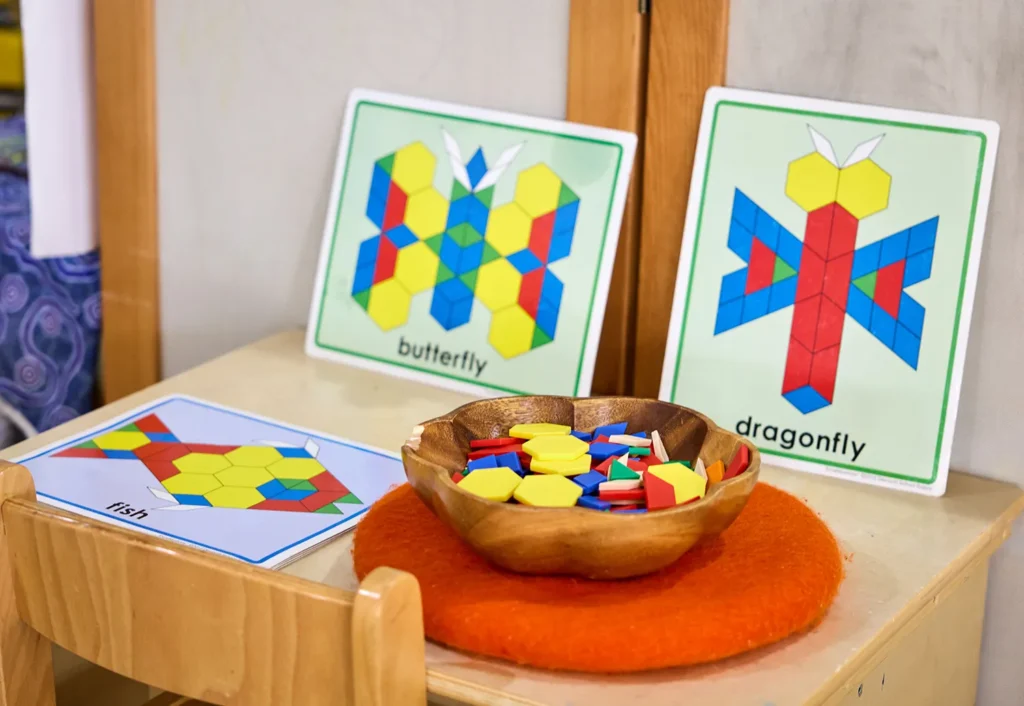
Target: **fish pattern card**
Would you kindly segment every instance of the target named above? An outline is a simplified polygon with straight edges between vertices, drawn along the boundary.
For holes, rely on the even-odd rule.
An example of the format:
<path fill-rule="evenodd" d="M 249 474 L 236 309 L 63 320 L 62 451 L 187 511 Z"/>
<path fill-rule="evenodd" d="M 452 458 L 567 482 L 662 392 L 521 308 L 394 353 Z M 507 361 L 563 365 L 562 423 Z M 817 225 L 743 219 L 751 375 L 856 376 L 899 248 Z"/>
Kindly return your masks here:
<path fill-rule="evenodd" d="M 632 133 L 360 90 L 350 96 L 341 138 L 307 333 L 307 354 L 486 396 L 538 393 L 584 395 L 589 392 L 636 142 Z"/>
<path fill-rule="evenodd" d="M 701 123 L 661 385 L 661 398 L 702 410 L 719 423 L 751 439 L 773 464 L 933 495 L 944 493 L 998 137 L 998 125 L 988 121 L 715 87 L 707 94 Z"/>
<path fill-rule="evenodd" d="M 406 481 L 398 455 L 183 396 L 170 396 L 143 406 L 104 424 L 15 460 L 32 472 L 39 500 L 93 518 L 207 549 L 261 566 L 276 567 L 354 526 L 370 505 L 390 489 Z"/>

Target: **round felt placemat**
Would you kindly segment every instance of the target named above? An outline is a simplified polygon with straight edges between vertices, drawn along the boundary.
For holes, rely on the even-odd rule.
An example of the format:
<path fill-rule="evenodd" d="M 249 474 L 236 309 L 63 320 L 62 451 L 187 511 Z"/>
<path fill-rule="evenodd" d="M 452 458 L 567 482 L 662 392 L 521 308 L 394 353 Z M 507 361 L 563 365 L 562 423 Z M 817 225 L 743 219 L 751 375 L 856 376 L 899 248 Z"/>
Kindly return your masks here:
<path fill-rule="evenodd" d="M 773 487 L 759 483 L 739 518 L 718 538 L 691 550 L 672 566 L 649 576 L 617 581 L 593 581 L 568 577 L 525 576 L 501 570 L 488 563 L 431 513 L 407 484 L 393 491 L 374 504 L 356 530 L 353 549 L 355 569 L 360 579 L 382 564 L 410 572 L 418 578 L 422 594 L 425 631 L 429 638 L 458 649 L 543 668 L 595 672 L 627 672 L 710 662 L 761 647 L 810 628 L 822 618 L 836 595 L 842 576 L 842 561 L 835 538 L 817 515 L 795 497 Z"/>

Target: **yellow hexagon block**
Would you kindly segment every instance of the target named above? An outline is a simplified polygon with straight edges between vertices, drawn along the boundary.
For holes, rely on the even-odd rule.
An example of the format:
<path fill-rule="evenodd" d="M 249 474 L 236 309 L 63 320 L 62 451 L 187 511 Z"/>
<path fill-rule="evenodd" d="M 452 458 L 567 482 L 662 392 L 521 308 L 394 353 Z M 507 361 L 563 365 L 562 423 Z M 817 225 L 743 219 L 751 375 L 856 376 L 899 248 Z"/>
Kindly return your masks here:
<path fill-rule="evenodd" d="M 586 454 L 590 446 L 585 442 L 571 435 L 542 435 L 531 439 L 523 444 L 523 451 L 535 459 L 542 461 L 570 461 L 577 459 Z"/>
<path fill-rule="evenodd" d="M 883 210 L 887 207 L 891 183 L 891 176 L 883 170 L 872 160 L 866 159 L 843 169 L 839 173 L 837 202 L 858 220 Z"/>
<path fill-rule="evenodd" d="M 285 458 L 270 465 L 267 469 L 275 478 L 279 478 L 301 480 L 307 480 L 325 471 L 325 467 L 321 463 L 315 459 L 307 458 Z"/>
<path fill-rule="evenodd" d="M 404 219 L 406 225 L 419 239 L 425 239 L 444 231 L 447 219 L 449 205 L 448 200 L 431 186 L 410 195 L 407 201 Z"/>
<path fill-rule="evenodd" d="M 224 455 L 192 452 L 173 461 L 173 463 L 182 473 L 201 474 L 207 474 L 211 475 L 230 467 L 232 464 Z"/>
<path fill-rule="evenodd" d="M 222 487 L 209 492 L 205 496 L 213 507 L 244 509 L 259 503 L 266 499 L 256 488 L 240 487 Z"/>
<path fill-rule="evenodd" d="M 99 436 L 94 439 L 95 444 L 101 449 L 116 450 L 133 450 L 149 443 L 148 437 L 143 432 L 123 431 L 113 431 Z"/>
<path fill-rule="evenodd" d="M 524 170 L 519 174 L 515 190 L 515 202 L 519 204 L 526 213 L 533 217 L 541 216 L 552 211 L 557 208 L 559 195 L 561 188 L 561 179 L 545 164 L 541 163 Z"/>
<path fill-rule="evenodd" d="M 543 436 L 559 435 L 560 436 L 569 435 L 571 431 L 571 427 L 564 425 L 549 423 L 528 423 L 513 425 L 508 433 L 511 438 L 532 439 Z"/>
<path fill-rule="evenodd" d="M 252 467 L 234 466 L 222 471 L 216 473 L 215 477 L 225 486 L 256 488 L 263 484 L 274 480 L 273 476 L 267 471 L 265 467 Z"/>
<path fill-rule="evenodd" d="M 837 192 L 839 177 L 839 170 L 817 151 L 797 159 L 789 164 L 785 189 L 785 194 L 804 210 L 810 212 L 835 201 Z"/>
<path fill-rule="evenodd" d="M 677 504 L 689 501 L 694 498 L 703 498 L 706 490 L 707 480 L 677 461 L 671 463 L 651 466 L 645 471 L 667 482 L 674 487 L 675 495 L 675 500 Z"/>
<path fill-rule="evenodd" d="M 501 255 L 507 256 L 525 249 L 529 243 L 532 222 L 531 218 L 515 201 L 502 205 L 492 210 L 489 216 L 486 229 L 485 238 Z"/>
<path fill-rule="evenodd" d="M 511 306 L 517 302 L 522 280 L 522 276 L 516 268 L 505 258 L 499 258 L 483 265 L 479 268 L 475 291 L 476 297 L 492 312 Z"/>
<path fill-rule="evenodd" d="M 266 446 L 241 446 L 231 451 L 226 453 L 225 456 L 233 465 L 247 467 L 264 467 L 282 458 L 281 454 L 274 448 Z"/>
<path fill-rule="evenodd" d="M 473 471 L 464 477 L 458 484 L 461 489 L 480 497 L 498 502 L 505 502 L 509 500 L 522 480 L 520 476 L 509 468 L 499 467 L 500 468 L 478 469 Z"/>
<path fill-rule="evenodd" d="M 488 341 L 505 359 L 509 359 L 531 350 L 535 327 L 535 321 L 517 304 L 508 307 L 493 313 L 488 337 Z"/>
<path fill-rule="evenodd" d="M 549 474 L 556 474 L 566 476 L 578 475 L 589 472 L 591 466 L 592 458 L 588 453 L 571 460 L 553 460 L 543 461 L 534 456 L 531 460 L 530 467 L 530 471 L 538 473 Z"/>
<path fill-rule="evenodd" d="M 421 241 L 412 244 L 398 251 L 395 269 L 394 278 L 411 294 L 415 294 L 433 287 L 436 282 L 439 258 L 427 244 Z M 373 296 L 371 291 L 371 306 Z"/>
<path fill-rule="evenodd" d="M 387 331 L 402 325 L 407 322 L 411 301 L 411 295 L 398 280 L 392 277 L 371 287 L 367 312 L 383 331 Z"/>
<path fill-rule="evenodd" d="M 396 152 L 391 175 L 392 180 L 407 194 L 411 194 L 430 186 L 432 181 L 436 163 L 436 158 L 422 142 L 415 142 L 400 149 Z"/>
<path fill-rule="evenodd" d="M 513 494 L 516 500 L 523 504 L 538 507 L 573 507 L 581 495 L 583 490 L 581 486 L 562 475 L 532 475 L 523 479 Z"/>
<path fill-rule="evenodd" d="M 214 475 L 187 474 L 182 473 L 162 481 L 162 484 L 166 490 L 174 494 L 202 495 L 223 486 Z"/>

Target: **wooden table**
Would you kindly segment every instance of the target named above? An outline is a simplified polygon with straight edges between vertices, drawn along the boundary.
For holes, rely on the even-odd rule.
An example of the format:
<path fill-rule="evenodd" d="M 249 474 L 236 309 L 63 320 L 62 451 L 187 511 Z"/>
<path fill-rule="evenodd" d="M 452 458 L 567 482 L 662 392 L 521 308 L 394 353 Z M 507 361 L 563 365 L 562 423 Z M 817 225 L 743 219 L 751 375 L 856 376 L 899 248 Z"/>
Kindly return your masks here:
<path fill-rule="evenodd" d="M 1009 534 L 1012 521 L 1024 506 L 1024 494 L 1016 486 L 952 473 L 945 498 L 926 498 L 766 467 L 761 479 L 797 495 L 818 511 L 841 542 L 847 574 L 835 604 L 822 624 L 807 635 L 712 666 L 616 677 L 552 673 L 469 656 L 432 644 L 427 645 L 428 686 L 438 703 L 619 705 L 702 704 L 757 706 L 800 704 L 853 705 L 972 704 L 975 697 L 989 558 Z M 464 395 L 310 359 L 303 354 L 301 332 L 290 332 L 250 345 L 4 451 L 7 459 L 91 426 L 153 398 L 170 393 L 184 393 L 385 448 L 398 449 L 414 425 L 470 400 Z M 288 573 L 346 588 L 355 587 L 350 554 L 351 532 L 282 569 Z"/>

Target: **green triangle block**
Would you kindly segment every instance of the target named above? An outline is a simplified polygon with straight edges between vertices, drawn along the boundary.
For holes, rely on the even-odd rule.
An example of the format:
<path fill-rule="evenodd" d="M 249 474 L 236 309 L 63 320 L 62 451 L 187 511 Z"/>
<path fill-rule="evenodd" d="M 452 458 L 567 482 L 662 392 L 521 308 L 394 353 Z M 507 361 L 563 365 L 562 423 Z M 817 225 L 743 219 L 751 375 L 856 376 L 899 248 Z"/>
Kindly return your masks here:
<path fill-rule="evenodd" d="M 468 194 L 470 192 L 459 182 L 454 180 L 450 200 L 454 201 Z"/>
<path fill-rule="evenodd" d="M 552 338 L 547 335 L 540 327 L 535 327 L 531 348 L 533 349 L 551 342 Z"/>
<path fill-rule="evenodd" d="M 298 479 L 293 479 L 277 478 L 282 484 L 285 488 L 290 489 L 305 481 Z"/>
<path fill-rule="evenodd" d="M 877 274 L 877 270 L 854 280 L 853 279 L 853 284 L 860 290 L 873 300 L 876 288 Z"/>
<path fill-rule="evenodd" d="M 349 493 L 349 494 L 336 501 L 336 503 L 355 504 L 362 504 L 360 499 L 353 493 Z"/>
<path fill-rule="evenodd" d="M 686 460 L 679 462 L 684 466 L 692 470 L 692 462 L 687 460 Z"/>
<path fill-rule="evenodd" d="M 484 246 L 481 264 L 486 264 L 500 258 L 500 254 L 490 243 L 485 241 Z"/>
<path fill-rule="evenodd" d="M 562 183 L 558 201 L 558 207 L 562 206 L 577 200 L 579 198 L 566 184 Z"/>
<path fill-rule="evenodd" d="M 444 236 L 444 233 L 439 233 L 428 238 L 424 241 L 435 254 L 440 255 Z"/>
<path fill-rule="evenodd" d="M 132 424 L 125 425 L 116 429 L 116 431 L 134 432 L 138 432 L 140 431 L 135 423 L 130 423 Z"/>
<path fill-rule="evenodd" d="M 368 289 L 358 293 L 354 294 L 353 293 L 353 297 L 359 304 L 364 310 L 368 310 L 368 305 L 371 291 L 372 290 Z"/>
<path fill-rule="evenodd" d="M 460 279 L 465 283 L 470 290 L 475 292 L 475 288 L 479 270 L 475 269 L 461 275 L 460 274 Z"/>
<path fill-rule="evenodd" d="M 99 448 L 95 442 L 91 440 L 85 442 L 75 446 L 74 448 Z"/>
<path fill-rule="evenodd" d="M 332 514 L 342 514 L 341 510 L 338 509 L 334 504 L 328 503 L 328 504 L 314 511 L 315 513 Z"/>
<path fill-rule="evenodd" d="M 456 275 L 452 272 L 443 262 L 439 262 L 436 280 L 436 284 L 440 284 L 451 279 Z"/>
<path fill-rule="evenodd" d="M 395 153 L 393 153 L 378 160 L 376 164 L 382 168 L 386 172 L 390 175 L 392 173 L 392 169 L 395 157 Z"/>
<path fill-rule="evenodd" d="M 456 243 L 462 247 L 466 247 L 474 244 L 483 238 L 472 226 L 467 223 L 462 223 L 453 227 L 448 231 L 449 235 Z"/>
<path fill-rule="evenodd" d="M 315 486 L 307 480 L 302 480 L 289 487 L 296 490 L 317 490 L 316 486 Z"/>
<path fill-rule="evenodd" d="M 775 283 L 788 278 L 796 274 L 796 270 L 781 258 L 777 256 L 775 262 L 772 282 Z"/>
<path fill-rule="evenodd" d="M 624 464 L 617 460 L 612 463 L 609 471 L 608 480 L 634 480 L 640 478 L 639 474 L 629 468 Z"/>
<path fill-rule="evenodd" d="M 489 209 L 491 207 L 493 196 L 493 186 L 492 186 L 475 193 L 476 198 L 485 206 Z"/>
<path fill-rule="evenodd" d="M 651 449 L 648 447 L 629 447 L 629 455 L 632 456 L 641 456 L 639 457 L 648 456 L 651 454 Z"/>

